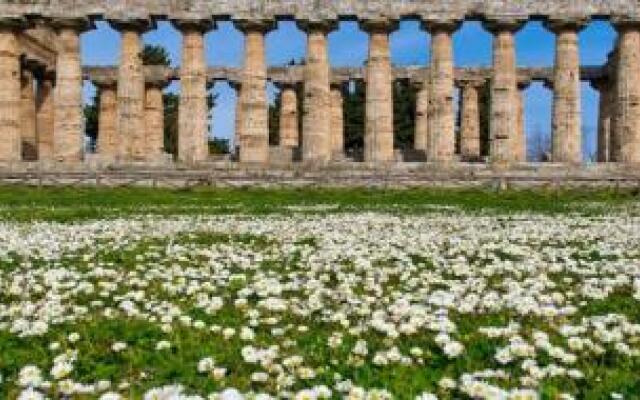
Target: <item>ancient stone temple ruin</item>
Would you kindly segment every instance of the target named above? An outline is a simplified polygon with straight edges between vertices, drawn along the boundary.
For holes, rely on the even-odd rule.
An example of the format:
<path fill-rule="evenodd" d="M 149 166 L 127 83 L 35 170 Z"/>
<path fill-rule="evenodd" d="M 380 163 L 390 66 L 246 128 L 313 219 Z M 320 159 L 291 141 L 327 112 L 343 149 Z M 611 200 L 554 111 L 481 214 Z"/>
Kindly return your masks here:
<path fill-rule="evenodd" d="M 499 0 L 87 0 L 0 0 L 0 162 L 13 166 L 33 162 L 55 168 L 87 166 L 89 159 L 99 159 L 102 166 L 171 165 L 187 168 L 217 168 L 208 153 L 207 85 L 219 80 L 227 81 L 238 91 L 235 155 L 224 161 L 225 167 L 298 165 L 310 168 L 332 165 L 350 168 L 396 169 L 401 164 L 455 170 L 515 170 L 527 164 L 522 92 L 533 81 L 543 81 L 553 92 L 551 163 L 559 169 L 583 168 L 580 82 L 588 82 L 600 92 L 597 162 L 611 166 L 606 171 L 636 171 L 628 165 L 640 164 L 640 4 L 635 0 L 567 0 L 545 1 Z M 457 68 L 453 63 L 452 36 L 465 19 L 481 20 L 493 37 L 493 65 L 488 68 Z M 326 37 L 342 19 L 356 20 L 369 37 L 369 56 L 363 68 L 333 68 L 329 62 Z M 430 65 L 400 68 L 391 66 L 389 36 L 404 18 L 418 19 L 431 37 Z M 295 20 L 308 39 L 304 66 L 268 67 L 265 60 L 265 36 L 280 19 Z M 522 68 L 516 63 L 514 35 L 528 20 L 541 20 L 555 36 L 555 65 L 551 68 Z M 178 69 L 143 66 L 141 34 L 153 29 L 158 20 L 169 20 L 182 35 L 182 64 Z M 243 68 L 214 67 L 206 65 L 204 37 L 221 20 L 231 20 L 246 37 Z M 95 67 L 81 65 L 79 36 L 92 29 L 96 20 L 106 20 L 122 37 L 119 66 Z M 347 157 L 344 150 L 343 90 L 346 82 L 361 80 L 366 86 L 364 149 L 359 159 Z M 415 110 L 415 141 L 410 154 L 394 149 L 393 83 L 403 79 L 418 88 Z M 606 65 L 586 66 L 579 64 L 578 32 L 593 19 L 608 19 L 619 33 Z M 177 154 L 168 157 L 163 147 L 163 116 L 162 89 L 175 79 L 180 81 Z M 82 85 L 85 79 L 94 83 L 100 95 L 97 155 L 89 156 L 85 152 Z M 279 145 L 269 145 L 267 84 L 270 80 L 281 90 Z M 481 154 L 481 107 L 488 106 L 488 152 Z M 487 90 L 486 105 L 480 102 L 480 90 Z"/>

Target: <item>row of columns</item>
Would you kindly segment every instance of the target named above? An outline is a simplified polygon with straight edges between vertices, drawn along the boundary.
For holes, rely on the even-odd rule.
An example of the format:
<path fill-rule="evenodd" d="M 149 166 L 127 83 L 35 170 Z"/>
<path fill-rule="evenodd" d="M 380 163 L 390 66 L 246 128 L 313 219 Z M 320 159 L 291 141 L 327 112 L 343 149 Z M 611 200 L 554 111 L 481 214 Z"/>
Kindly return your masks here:
<path fill-rule="evenodd" d="M 121 161 L 148 161 L 162 155 L 161 85 L 150 85 L 144 81 L 141 34 L 151 27 L 148 21 L 111 21 L 123 36 L 117 87 L 102 88 L 101 111 L 106 117 L 100 118 L 101 137 L 98 145 L 101 153 Z M 301 146 L 303 161 L 324 162 L 340 157 L 343 140 L 339 126 L 342 117 L 337 110 L 339 88 L 331 87 L 326 35 L 335 27 L 333 22 L 319 21 L 299 24 L 307 32 L 308 52 L 305 68 L 301 135 L 294 120 L 298 114 L 290 106 L 295 96 L 286 88 L 283 93 L 283 131 L 283 141 Z M 79 34 L 89 26 L 85 20 L 59 20 L 52 23 L 58 34 L 54 102 L 46 96 L 52 87 L 44 83 L 40 92 L 41 124 L 52 121 L 51 135 L 43 134 L 42 152 L 59 161 L 81 161 L 83 153 L 82 78 Z M 459 23 L 437 21 L 423 24 L 431 34 L 431 63 L 425 86 L 418 92 L 415 148 L 424 151 L 429 161 L 448 162 L 455 158 L 454 75 L 452 36 Z M 640 26 L 635 23 L 616 23 L 620 33 L 615 68 L 615 85 L 602 92 L 603 98 L 611 98 L 612 102 L 603 101 L 599 140 L 604 143 L 598 158 L 624 162 L 640 162 Z M 493 21 L 485 24 L 493 34 L 493 73 L 490 83 L 489 153 L 492 161 L 498 163 L 524 161 L 526 157 L 521 94 L 518 85 L 514 35 L 522 21 Z M 552 162 L 579 163 L 582 159 L 581 131 L 580 70 L 577 35 L 582 25 L 579 21 L 552 21 L 547 25 L 556 35 L 554 78 Z M 197 163 L 207 159 L 207 92 L 204 34 L 212 26 L 209 21 L 173 21 L 183 36 L 183 62 L 180 72 L 181 87 L 177 159 L 186 163 Z M 245 59 L 239 93 L 238 122 L 240 161 L 262 163 L 269 160 L 268 125 L 268 105 L 266 95 L 267 70 L 265 58 L 265 34 L 273 28 L 273 21 L 238 21 L 237 26 L 246 36 Z M 374 20 L 361 23 L 369 35 L 369 53 L 366 69 L 367 86 L 364 159 L 369 162 L 393 162 L 393 103 L 389 35 L 397 23 L 386 20 Z M 0 126 L 4 139 L 0 144 L 0 159 L 13 162 L 21 158 L 21 141 L 24 134 L 32 141 L 33 126 L 24 126 L 23 117 L 16 111 L 29 93 L 22 78 L 17 36 L 21 30 L 19 24 L 3 20 L 0 24 Z M 468 158 L 479 157 L 478 86 L 469 84 L 462 87 L 463 107 L 462 111 L 461 154 Z"/>

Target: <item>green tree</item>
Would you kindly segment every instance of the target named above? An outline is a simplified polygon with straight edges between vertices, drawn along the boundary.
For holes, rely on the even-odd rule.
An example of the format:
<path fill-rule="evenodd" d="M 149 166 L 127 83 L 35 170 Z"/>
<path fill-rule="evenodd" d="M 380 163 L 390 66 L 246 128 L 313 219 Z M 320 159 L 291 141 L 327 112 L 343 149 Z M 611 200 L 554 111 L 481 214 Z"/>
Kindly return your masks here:
<path fill-rule="evenodd" d="M 415 114 L 417 89 L 407 81 L 395 81 L 393 89 L 394 128 L 394 148 L 405 150 L 412 149 L 414 144 L 415 130 Z"/>
<path fill-rule="evenodd" d="M 94 95 L 92 104 L 85 104 L 83 108 L 83 112 L 85 121 L 85 134 L 89 141 L 89 152 L 95 152 L 97 144 L 97 140 L 99 127 L 99 95 Z"/>
<path fill-rule="evenodd" d="M 163 66 L 167 67 L 171 65 L 171 59 L 167 49 L 160 45 L 154 45 L 146 44 L 143 49 L 141 56 L 144 65 L 155 66 Z"/>

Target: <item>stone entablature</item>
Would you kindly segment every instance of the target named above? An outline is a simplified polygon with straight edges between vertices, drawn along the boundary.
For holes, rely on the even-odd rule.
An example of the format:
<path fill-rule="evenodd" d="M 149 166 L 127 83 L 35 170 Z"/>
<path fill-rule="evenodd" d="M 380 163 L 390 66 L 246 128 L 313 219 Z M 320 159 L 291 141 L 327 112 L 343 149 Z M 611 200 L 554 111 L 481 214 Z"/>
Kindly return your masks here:
<path fill-rule="evenodd" d="M 304 70 L 302 66 L 294 66 L 290 67 L 268 67 L 267 72 L 267 79 L 277 85 L 284 85 L 299 84 L 304 82 Z M 467 68 L 454 68 L 454 79 L 457 86 L 462 86 L 468 82 L 486 83 L 491 79 L 492 68 L 469 67 Z M 534 81 L 541 81 L 549 84 L 553 83 L 554 67 L 519 67 L 517 71 L 519 84 L 526 85 Z M 84 66 L 83 71 L 84 79 L 99 83 L 116 83 L 118 78 L 118 71 L 116 66 Z M 207 81 L 210 83 L 218 81 L 227 81 L 233 86 L 240 84 L 242 80 L 242 69 L 233 67 L 207 67 Z M 429 68 L 413 66 L 405 67 L 392 67 L 392 80 L 407 80 L 412 83 L 423 84 L 429 73 Z M 146 82 L 167 83 L 171 81 L 180 79 L 180 69 L 155 66 L 146 66 L 144 69 Z M 333 67 L 331 71 L 330 80 L 336 84 L 343 82 L 358 80 L 366 80 L 366 69 L 354 67 Z M 580 70 L 580 80 L 588 82 L 605 81 L 609 79 L 609 68 L 597 66 L 582 66 Z"/>
<path fill-rule="evenodd" d="M 551 1 L 527 0 L 319 0 L 112 0 L 3 0 L 0 6 L 0 15 L 13 17 L 36 16 L 69 18 L 95 16 L 111 19 L 137 19 L 153 17 L 176 19 L 200 19 L 205 18 L 245 20 L 272 19 L 278 17 L 288 17 L 300 20 L 316 21 L 354 17 L 364 19 L 418 17 L 426 21 L 461 20 L 467 17 L 475 17 L 498 20 L 521 20 L 537 17 L 563 20 L 567 19 L 601 17 L 620 17 L 624 19 L 637 19 L 640 15 L 640 6 L 636 0 L 563 0 Z"/>

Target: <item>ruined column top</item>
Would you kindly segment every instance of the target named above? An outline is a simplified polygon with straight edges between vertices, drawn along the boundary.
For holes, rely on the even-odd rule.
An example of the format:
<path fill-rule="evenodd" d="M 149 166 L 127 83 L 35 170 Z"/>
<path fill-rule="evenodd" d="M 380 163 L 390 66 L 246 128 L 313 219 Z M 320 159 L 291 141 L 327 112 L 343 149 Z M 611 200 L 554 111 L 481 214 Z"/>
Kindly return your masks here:
<path fill-rule="evenodd" d="M 27 1 L 1 0 L 0 5 L 0 17 L 16 17 L 35 16 L 69 18 L 88 16 L 107 19 L 128 19 L 151 18 L 176 19 L 204 18 L 242 20 L 262 20 L 280 18 L 291 18 L 301 20 L 334 20 L 342 18 L 374 19 L 379 18 L 399 19 L 413 17 L 428 21 L 461 20 L 469 17 L 496 20 L 507 19 L 526 20 L 531 18 L 558 19 L 617 17 L 634 21 L 640 20 L 640 5 L 637 0 L 560 0 L 552 1 L 530 0 L 324 0 L 121 0 L 31 0 Z"/>

